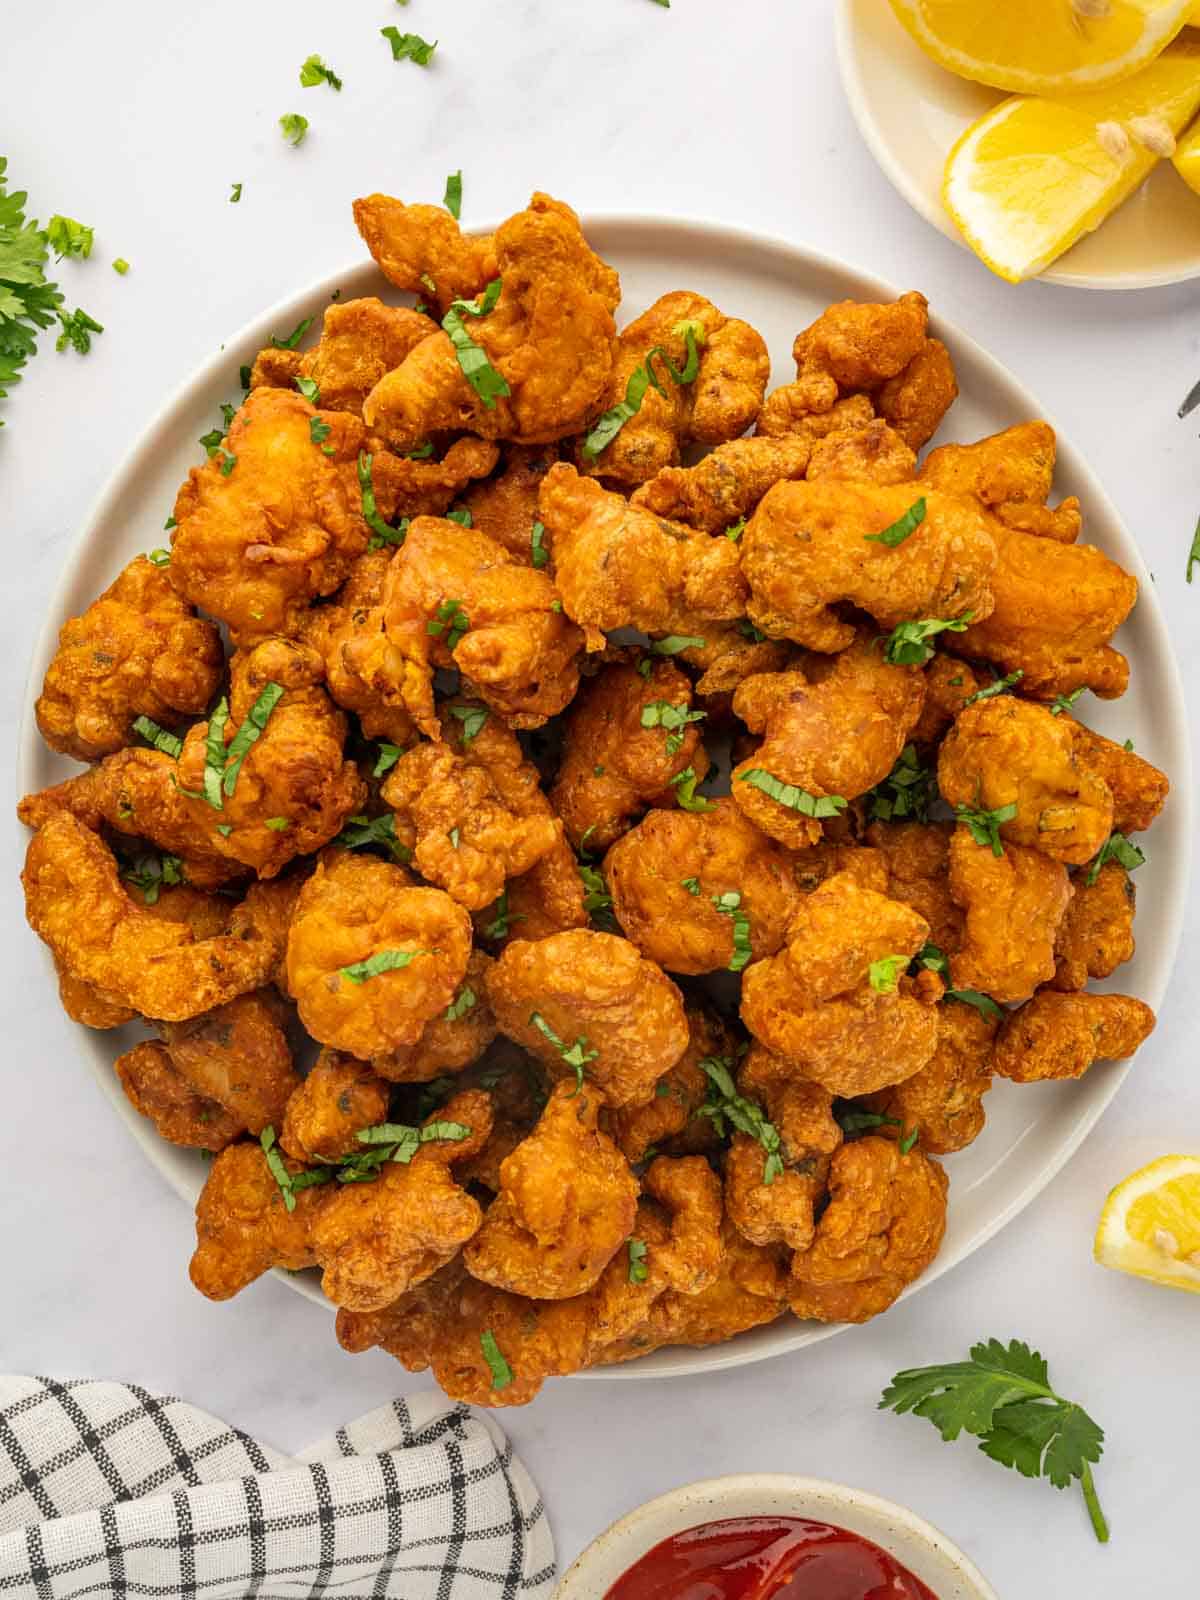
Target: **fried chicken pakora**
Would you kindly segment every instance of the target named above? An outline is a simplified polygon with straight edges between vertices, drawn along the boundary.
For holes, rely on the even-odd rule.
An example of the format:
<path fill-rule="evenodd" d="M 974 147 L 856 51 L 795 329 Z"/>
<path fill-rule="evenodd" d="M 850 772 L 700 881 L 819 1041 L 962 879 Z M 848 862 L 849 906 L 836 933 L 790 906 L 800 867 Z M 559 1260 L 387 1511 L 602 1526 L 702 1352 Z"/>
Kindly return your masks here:
<path fill-rule="evenodd" d="M 978 842 L 961 823 L 950 838 L 948 854 L 950 893 L 965 915 L 961 947 L 950 954 L 950 973 L 954 989 L 981 991 L 999 1003 L 1023 1000 L 1054 976 L 1056 939 L 1073 891 L 1065 867 L 1040 851 L 1016 844 L 1005 845 L 998 856 L 991 845 Z"/>
<path fill-rule="evenodd" d="M 1124 1060 L 1133 1055 L 1155 1027 L 1155 1013 L 1139 999 L 1118 994 L 1060 993 L 1044 989 L 1018 1010 L 1008 1013 L 996 1042 L 990 1061 L 992 1071 L 1016 1083 L 1081 1077 L 1096 1060 Z"/>
<path fill-rule="evenodd" d="M 930 1154 L 948 1154 L 965 1148 L 981 1133 L 986 1119 L 982 1099 L 992 1085 L 991 1051 L 1000 1021 L 969 1004 L 948 1001 L 939 1007 L 937 1041 L 933 1056 L 925 1067 L 909 1078 L 866 1099 L 867 1108 L 894 1119 L 896 1138 L 904 1137 L 909 1130 L 918 1129 L 921 1147 Z"/>
<path fill-rule="evenodd" d="M 788 436 L 777 440 L 764 437 L 738 438 L 718 445 L 694 467 L 665 466 L 638 488 L 630 502 L 662 518 L 714 534 L 734 528 L 739 520 L 749 516 L 770 487 L 780 481 L 804 477 L 812 450 L 809 441 L 801 436 Z"/>
<path fill-rule="evenodd" d="M 1071 901 L 1059 928 L 1055 948 L 1056 969 L 1050 987 L 1068 992 L 1085 990 L 1090 978 L 1106 978 L 1135 955 L 1133 926 L 1136 904 L 1136 888 L 1127 870 L 1111 859 L 1099 864 L 1094 880 L 1090 872 L 1075 877 Z"/>
<path fill-rule="evenodd" d="M 299 1162 L 334 1162 L 363 1148 L 357 1139 L 357 1132 L 386 1120 L 390 1097 L 389 1086 L 367 1064 L 339 1051 L 326 1048 L 285 1103 L 278 1143 L 286 1155 Z"/>
<path fill-rule="evenodd" d="M 264 385 L 291 389 L 299 377 L 316 383 L 322 409 L 348 412 L 361 417 L 363 400 L 385 374 L 400 365 L 415 346 L 438 330 L 436 322 L 414 310 L 386 305 L 376 297 L 368 296 L 329 305 L 324 312 L 319 342 L 306 352 L 268 347 L 260 353 L 251 371 L 251 390 Z"/>

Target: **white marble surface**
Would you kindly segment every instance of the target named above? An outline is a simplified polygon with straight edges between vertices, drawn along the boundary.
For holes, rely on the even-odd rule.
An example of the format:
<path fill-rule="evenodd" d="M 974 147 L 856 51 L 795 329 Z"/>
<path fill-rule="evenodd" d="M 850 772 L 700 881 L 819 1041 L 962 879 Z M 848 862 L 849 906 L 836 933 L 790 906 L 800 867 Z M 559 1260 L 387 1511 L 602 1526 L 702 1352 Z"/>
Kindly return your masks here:
<path fill-rule="evenodd" d="M 898 202 L 859 141 L 836 82 L 830 0 L 676 0 L 669 11 L 642 0 L 414 0 L 405 8 L 377 0 L 330 9 L 314 0 L 264 0 L 224 10 L 131 0 L 102 7 L 43 0 L 5 28 L 5 153 L 41 217 L 59 209 L 97 226 L 93 261 L 60 267 L 63 288 L 107 327 L 89 358 L 43 353 L 2 411 L 0 508 L 6 541 L 0 650 L 7 680 L 0 748 L 9 752 L 33 635 L 83 509 L 162 399 L 256 310 L 358 255 L 347 200 L 374 187 L 436 200 L 448 169 L 464 168 L 467 217 L 515 208 L 536 184 L 591 210 L 639 209 L 726 220 L 811 243 L 926 292 L 1028 382 L 1096 464 L 1154 568 L 1195 709 L 1200 688 L 1200 592 L 1183 585 L 1184 556 L 1200 501 L 1196 426 L 1176 422 L 1174 406 L 1200 374 L 1200 292 L 1195 285 L 1123 297 L 1001 285 Z M 503 1417 L 546 1495 L 564 1562 L 608 1521 L 644 1498 L 695 1477 L 745 1470 L 797 1471 L 834 1477 L 906 1501 L 968 1548 L 1005 1596 L 1116 1597 L 1195 1593 L 1196 1440 L 1200 1433 L 1196 1300 L 1104 1273 L 1090 1262 L 1090 1235 L 1107 1187 L 1134 1166 L 1170 1149 L 1200 1149 L 1194 986 L 1188 975 L 1200 943 L 1200 904 L 1193 893 L 1181 965 L 1157 1031 L 1114 1109 L 1031 1211 L 967 1264 L 881 1321 L 786 1360 L 689 1383 L 557 1383 L 530 1408 Z M 327 1316 L 271 1280 L 222 1307 L 202 1302 L 186 1280 L 190 1219 L 141 1157 L 79 1065 L 72 1027 L 58 1014 L 38 949 L 21 922 L 15 877 L 24 841 L 14 823 L 3 832 L 5 1108 L 0 1124 L 0 1368 L 127 1377 L 185 1395 L 289 1450 L 415 1380 L 378 1353 L 352 1360 L 337 1350 Z M 1114 1528 L 1112 1545 L 1098 1549 L 1076 1499 L 1001 1471 L 964 1443 L 945 1447 L 928 1425 L 875 1412 L 877 1391 L 898 1367 L 959 1356 L 974 1338 L 995 1334 L 1039 1343 L 1064 1391 L 1088 1405 L 1109 1431 L 1098 1482 Z M 434 70 L 393 63 L 376 29 L 391 22 L 441 40 Z M 316 50 L 345 78 L 344 93 L 297 87 L 298 65 Z M 275 121 L 284 110 L 303 110 L 313 128 L 299 151 L 284 148 Z M 107 265 L 118 254 L 133 262 L 124 280 Z M 226 203 L 232 181 L 245 184 L 240 206 Z"/>

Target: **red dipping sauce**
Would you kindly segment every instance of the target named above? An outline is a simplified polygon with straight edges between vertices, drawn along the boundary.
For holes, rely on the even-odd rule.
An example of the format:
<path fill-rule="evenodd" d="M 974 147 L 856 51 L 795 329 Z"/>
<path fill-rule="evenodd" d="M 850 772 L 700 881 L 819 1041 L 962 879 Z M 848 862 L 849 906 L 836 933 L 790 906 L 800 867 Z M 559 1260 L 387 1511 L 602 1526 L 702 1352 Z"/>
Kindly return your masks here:
<path fill-rule="evenodd" d="M 604 1600 L 938 1600 L 932 1591 L 875 1544 L 847 1530 L 821 1522 L 789 1517 L 742 1517 L 703 1524 L 660 1542 L 631 1568 L 608 1590 Z"/>

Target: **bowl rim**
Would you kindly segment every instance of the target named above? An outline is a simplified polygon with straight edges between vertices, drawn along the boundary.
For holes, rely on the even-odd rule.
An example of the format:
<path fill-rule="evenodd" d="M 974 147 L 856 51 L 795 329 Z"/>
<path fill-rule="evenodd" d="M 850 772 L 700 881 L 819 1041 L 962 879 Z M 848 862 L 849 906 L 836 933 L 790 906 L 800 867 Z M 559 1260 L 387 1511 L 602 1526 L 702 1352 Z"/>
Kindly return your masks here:
<path fill-rule="evenodd" d="M 937 1527 L 907 1507 L 866 1490 L 811 1476 L 770 1473 L 744 1473 L 725 1475 L 681 1485 L 631 1509 L 596 1536 L 561 1576 L 552 1600 L 600 1600 L 596 1573 L 609 1585 L 660 1541 L 693 1527 L 728 1516 L 787 1514 L 823 1520 L 849 1515 L 871 1526 L 849 1529 L 873 1541 L 903 1563 L 915 1558 L 901 1547 L 905 1540 L 921 1549 L 959 1582 L 962 1600 L 1000 1600 L 996 1591 L 974 1562 Z M 777 1506 L 765 1512 L 760 1503 L 772 1497 L 798 1503 L 790 1513 Z M 699 1516 L 705 1501 L 711 1501 L 708 1516 Z M 741 1500 L 760 1508 L 751 1512 Z M 622 1564 L 611 1571 L 612 1560 Z"/>

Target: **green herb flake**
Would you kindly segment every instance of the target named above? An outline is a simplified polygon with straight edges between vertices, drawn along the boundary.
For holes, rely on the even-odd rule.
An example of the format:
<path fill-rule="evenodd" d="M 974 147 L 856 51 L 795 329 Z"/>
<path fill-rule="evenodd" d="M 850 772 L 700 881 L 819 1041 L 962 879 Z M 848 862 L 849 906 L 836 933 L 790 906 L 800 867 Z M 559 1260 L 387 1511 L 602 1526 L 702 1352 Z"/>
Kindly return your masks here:
<path fill-rule="evenodd" d="M 379 31 L 388 40 L 391 48 L 393 59 L 397 61 L 410 60 L 422 67 L 428 67 L 436 50 L 438 41 L 428 42 L 416 34 L 407 32 L 401 33 L 395 26 L 389 25 Z"/>
<path fill-rule="evenodd" d="M 913 959 L 913 964 L 919 967 L 933 972 L 942 976 L 948 972 L 949 964 L 946 954 L 935 944 L 927 942 L 916 955 Z"/>
<path fill-rule="evenodd" d="M 458 992 L 444 1014 L 444 1021 L 453 1022 L 460 1020 L 474 1008 L 477 1002 L 475 991 L 465 984 Z"/>
<path fill-rule="evenodd" d="M 170 551 L 160 546 L 148 552 L 146 559 L 157 567 L 164 567 L 170 564 Z"/>
<path fill-rule="evenodd" d="M 230 477 L 237 463 L 237 456 L 231 453 L 223 450 L 219 454 L 219 470 L 224 477 Z"/>
<path fill-rule="evenodd" d="M 733 924 L 733 952 L 727 969 L 734 973 L 741 972 L 752 958 L 749 917 L 741 908 L 741 894 L 737 891 L 728 891 L 711 897 L 712 904 L 719 913 L 730 916 Z"/>
<path fill-rule="evenodd" d="M 90 258 L 94 242 L 94 228 L 59 214 L 54 214 L 49 219 L 46 229 L 47 242 L 60 261 L 66 257 Z"/>
<path fill-rule="evenodd" d="M 586 1035 L 579 1036 L 572 1045 L 568 1047 L 539 1012 L 535 1011 L 530 1014 L 529 1025 L 537 1028 L 556 1050 L 565 1064 L 571 1067 L 576 1075 L 576 1095 L 582 1089 L 586 1065 L 598 1057 L 599 1051 L 589 1048 Z"/>
<path fill-rule="evenodd" d="M 679 387 L 694 382 L 699 369 L 699 348 L 705 342 L 702 324 L 691 322 L 676 324 L 673 332 L 685 340 L 686 357 L 683 369 L 677 369 L 662 346 L 653 347 L 629 377 L 624 398 L 603 414 L 585 437 L 582 446 L 582 454 L 585 460 L 593 463 L 613 441 L 625 425 L 640 411 L 647 391 L 651 386 L 665 396 L 666 391 L 654 368 L 655 359 L 661 360 L 673 382 Z"/>
<path fill-rule="evenodd" d="M 297 376 L 294 380 L 295 387 L 307 402 L 315 407 L 319 402 L 320 395 L 319 384 L 312 377 Z"/>
<path fill-rule="evenodd" d="M 1004 854 L 1003 845 L 999 833 L 1000 826 L 1016 818 L 1018 809 L 1014 802 L 991 810 L 957 804 L 955 811 L 956 819 L 966 827 L 977 844 L 991 849 L 993 856 L 999 858 Z"/>
<path fill-rule="evenodd" d="M 298 113 L 287 113 L 280 117 L 279 124 L 283 138 L 295 148 L 301 144 L 307 135 L 309 125 L 308 119 Z"/>
<path fill-rule="evenodd" d="M 157 904 L 161 888 L 179 885 L 186 880 L 182 859 L 173 855 L 156 856 L 152 854 L 138 855 L 132 865 L 120 871 L 122 879 L 138 889 L 146 906 Z"/>
<path fill-rule="evenodd" d="M 697 636 L 669 635 L 661 639 L 650 642 L 649 649 L 653 654 L 670 657 L 691 649 L 703 649 L 706 643 L 705 639 Z"/>
<path fill-rule="evenodd" d="M 1000 1020 L 1004 1014 L 1002 1008 L 989 996 L 976 989 L 946 989 L 942 1000 L 970 1005 L 991 1020 Z"/>
<path fill-rule="evenodd" d="M 222 776 L 224 772 L 226 756 L 224 734 L 229 715 L 227 699 L 223 696 L 211 714 L 206 738 L 202 796 L 214 809 L 223 810 Z"/>
<path fill-rule="evenodd" d="M 643 705 L 640 721 L 643 728 L 662 728 L 667 732 L 666 753 L 668 757 L 676 755 L 682 746 L 686 727 L 705 719 L 705 711 L 690 711 L 686 705 L 680 706 L 664 700 L 656 700 Z"/>
<path fill-rule="evenodd" d="M 142 715 L 135 718 L 132 729 L 156 749 L 168 755 L 177 762 L 184 748 L 182 739 L 165 729 L 147 716 Z"/>
<path fill-rule="evenodd" d="M 403 545 L 409 520 L 404 518 L 398 527 L 392 529 L 378 513 L 372 476 L 373 454 L 361 450 L 357 459 L 357 476 L 360 487 L 361 513 L 373 535 L 368 545 L 369 550 L 377 549 L 389 544 Z"/>
<path fill-rule="evenodd" d="M 468 508 L 462 507 L 445 512 L 445 520 L 454 522 L 461 526 L 469 528 L 473 525 L 472 514 Z"/>
<path fill-rule="evenodd" d="M 545 532 L 544 524 L 540 521 L 533 521 L 530 540 L 532 566 L 539 570 L 545 567 L 548 563 L 550 554 L 544 543 Z"/>
<path fill-rule="evenodd" d="M 908 1155 L 918 1143 L 920 1132 L 919 1125 L 915 1125 L 906 1132 L 897 1143 L 900 1155 Z"/>
<path fill-rule="evenodd" d="M 300 68 L 299 81 L 302 87 L 316 86 L 324 82 L 336 91 L 341 91 L 343 83 L 333 70 L 327 66 L 318 54 L 311 54 L 305 60 Z"/>
<path fill-rule="evenodd" d="M 433 619 L 426 623 L 426 632 L 433 637 L 440 637 L 445 634 L 444 642 L 447 650 L 453 652 L 460 640 L 470 629 L 470 620 L 460 601 L 451 599 L 442 602 L 435 612 Z"/>
<path fill-rule="evenodd" d="M 128 260 L 119 257 L 114 259 L 111 264 L 113 269 L 118 275 L 125 276 L 130 270 L 130 264 Z"/>
<path fill-rule="evenodd" d="M 763 769 L 753 768 L 739 774 L 739 779 L 758 789 L 780 804 L 805 816 L 818 819 L 834 817 L 846 808 L 847 800 L 840 796 L 816 796 L 794 785 L 782 782 Z"/>
<path fill-rule="evenodd" d="M 1056 695 L 1049 708 L 1052 716 L 1058 716 L 1071 711 L 1084 692 L 1086 686 L 1080 686 L 1065 695 L 1061 694 Z"/>
<path fill-rule="evenodd" d="M 869 963 L 868 978 L 871 989 L 877 993 L 884 995 L 896 993 L 900 976 L 908 967 L 910 958 L 904 954 L 894 954 Z"/>
<path fill-rule="evenodd" d="M 691 896 L 698 896 L 701 892 L 699 881 L 696 876 L 685 878 L 680 880 L 680 884 Z"/>
<path fill-rule="evenodd" d="M 506 938 L 510 930 L 510 924 L 524 919 L 523 914 L 508 912 L 508 894 L 506 889 L 500 895 L 495 903 L 495 916 L 484 928 L 484 936 L 490 940 L 500 940 Z"/>
<path fill-rule="evenodd" d="M 921 822 L 927 822 L 930 806 L 936 797 L 934 770 L 921 764 L 914 744 L 906 745 L 888 777 L 869 791 L 865 797 L 869 819 L 887 821 L 913 818 Z"/>
<path fill-rule="evenodd" d="M 384 848 L 395 859 L 405 863 L 411 860 L 412 851 L 395 836 L 395 815 L 389 812 L 373 819 L 363 815 L 352 816 L 332 842 L 336 846 L 347 849 L 374 847 Z"/>
<path fill-rule="evenodd" d="M 1003 677 L 998 677 L 990 684 L 968 696 L 961 703 L 960 710 L 964 710 L 971 705 L 997 696 L 1007 692 L 1019 682 L 1025 674 L 1019 669 Z"/>
<path fill-rule="evenodd" d="M 267 1166 L 279 1189 L 288 1213 L 295 1211 L 294 1182 L 276 1145 L 276 1136 L 273 1126 L 266 1126 L 260 1134 L 260 1144 Z"/>
<path fill-rule="evenodd" d="M 500 1350 L 494 1335 L 490 1329 L 484 1329 L 479 1337 L 482 1352 L 491 1374 L 491 1387 L 494 1392 L 501 1392 L 513 1382 L 513 1372 L 508 1362 Z"/>
<path fill-rule="evenodd" d="M 891 549 L 898 547 L 917 530 L 926 517 L 926 499 L 920 498 L 912 504 L 902 516 L 878 533 L 864 536 L 866 542 L 877 542 Z"/>
<path fill-rule="evenodd" d="M 695 793 L 699 781 L 693 767 L 689 765 L 669 780 L 670 787 L 674 788 L 678 805 L 684 811 L 696 813 L 710 812 L 716 809 L 715 803 Z"/>
<path fill-rule="evenodd" d="M 234 182 L 231 189 L 231 193 L 229 197 L 229 203 L 239 203 L 242 197 L 243 187 L 242 182 Z"/>
<path fill-rule="evenodd" d="M 964 632 L 973 618 L 974 612 L 968 612 L 960 619 L 921 619 L 900 623 L 884 641 L 884 657 L 890 663 L 900 665 L 923 665 L 934 656 L 934 649 L 927 640 L 945 631 Z"/>
<path fill-rule="evenodd" d="M 496 278 L 488 284 L 482 296 L 475 301 L 453 299 L 442 320 L 442 327 L 451 340 L 461 372 L 486 409 L 493 410 L 499 398 L 507 397 L 511 391 L 503 375 L 493 367 L 485 350 L 469 334 L 463 319 L 468 316 L 478 318 L 485 316 L 495 307 L 502 289 L 502 279 Z"/>
<path fill-rule="evenodd" d="M 636 1237 L 631 1237 L 628 1241 L 628 1282 L 632 1284 L 640 1284 L 645 1282 L 648 1276 L 647 1255 L 647 1247 L 644 1241 Z"/>
<path fill-rule="evenodd" d="M 78 306 L 69 316 L 60 311 L 56 311 L 62 330 L 55 342 L 55 350 L 61 353 L 67 348 L 68 344 L 80 355 L 87 354 L 91 347 L 91 333 L 103 333 L 104 327 Z M 0 347 L 0 359 L 4 354 L 2 347 Z"/>
<path fill-rule="evenodd" d="M 767 1187 L 783 1172 L 782 1145 L 778 1130 L 766 1117 L 761 1107 L 738 1092 L 732 1076 L 732 1061 L 727 1057 L 708 1057 L 697 1063 L 709 1080 L 708 1097 L 699 1114 L 709 1117 L 720 1136 L 725 1137 L 732 1128 L 758 1140 L 766 1153 L 762 1183 Z"/>
<path fill-rule="evenodd" d="M 286 831 L 290 826 L 290 819 L 283 816 L 276 816 L 265 819 L 265 827 L 272 831 L 281 832 Z"/>
<path fill-rule="evenodd" d="M 742 516 L 736 521 L 728 525 L 724 531 L 725 537 L 733 542 L 739 542 L 745 529 L 747 521 L 746 517 Z"/>
<path fill-rule="evenodd" d="M 314 317 L 310 316 L 303 319 L 289 335 L 282 339 L 272 335 L 270 343 L 273 348 L 280 349 L 295 350 L 314 321 Z"/>
<path fill-rule="evenodd" d="M 375 778 L 383 777 L 396 763 L 404 751 L 399 746 L 386 742 L 379 742 L 379 754 L 372 773 Z"/>
<path fill-rule="evenodd" d="M 226 796 L 233 796 L 242 763 L 251 746 L 258 740 L 274 708 L 284 692 L 284 686 L 274 682 L 268 682 L 237 731 L 228 747 L 222 782 L 223 791 Z"/>
<path fill-rule="evenodd" d="M 463 190 L 461 169 L 447 176 L 445 185 L 443 204 L 457 222 L 461 216 L 462 196 Z"/>
<path fill-rule="evenodd" d="M 420 955 L 431 955 L 435 952 L 423 949 L 411 950 L 385 949 L 364 960 L 340 969 L 340 974 L 356 984 L 360 984 L 376 976 L 406 968 Z"/>
<path fill-rule="evenodd" d="M 1091 863 L 1085 878 L 1085 884 L 1089 887 L 1095 884 L 1104 865 L 1110 861 L 1115 861 L 1127 871 L 1133 871 L 1145 863 L 1146 857 L 1143 851 L 1122 833 L 1113 831 Z"/>

